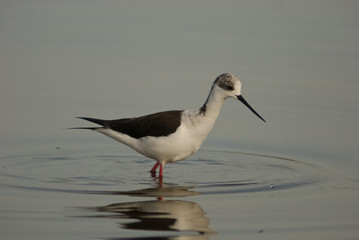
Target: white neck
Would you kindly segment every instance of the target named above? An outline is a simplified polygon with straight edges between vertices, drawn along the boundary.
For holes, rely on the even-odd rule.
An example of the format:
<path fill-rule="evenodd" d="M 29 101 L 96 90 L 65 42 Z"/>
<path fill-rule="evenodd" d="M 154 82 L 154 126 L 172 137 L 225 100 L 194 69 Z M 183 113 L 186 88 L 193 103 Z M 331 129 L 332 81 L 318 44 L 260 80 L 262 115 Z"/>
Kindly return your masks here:
<path fill-rule="evenodd" d="M 191 123 L 193 133 L 199 134 L 199 137 L 205 139 L 212 128 L 220 112 L 221 107 L 226 97 L 221 92 L 219 89 L 212 89 L 206 101 L 202 107 L 198 110 L 194 111 L 192 110 L 185 113 L 185 117 L 189 119 L 188 123 Z"/>
<path fill-rule="evenodd" d="M 183 128 L 188 129 L 186 131 L 189 135 L 187 143 L 193 148 L 193 152 L 197 151 L 203 142 L 206 138 L 213 127 L 216 120 L 220 112 L 221 107 L 226 97 L 220 89 L 217 89 L 217 85 L 213 87 L 204 105 L 198 110 L 184 110 L 182 117 L 183 123 Z"/>
<path fill-rule="evenodd" d="M 220 110 L 226 97 L 216 90 L 219 90 L 217 89 L 212 89 L 206 101 L 199 111 L 201 115 L 207 118 L 211 118 L 214 122 L 218 116 L 220 112 Z"/>

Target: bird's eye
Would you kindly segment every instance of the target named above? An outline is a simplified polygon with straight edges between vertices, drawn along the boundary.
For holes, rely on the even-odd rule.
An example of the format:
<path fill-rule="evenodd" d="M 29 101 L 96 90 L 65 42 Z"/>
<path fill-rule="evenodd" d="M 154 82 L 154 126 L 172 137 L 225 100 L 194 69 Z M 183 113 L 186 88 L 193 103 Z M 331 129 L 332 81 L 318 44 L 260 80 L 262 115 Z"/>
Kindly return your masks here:
<path fill-rule="evenodd" d="M 227 90 L 232 91 L 234 90 L 234 87 L 229 85 L 226 87 Z"/>

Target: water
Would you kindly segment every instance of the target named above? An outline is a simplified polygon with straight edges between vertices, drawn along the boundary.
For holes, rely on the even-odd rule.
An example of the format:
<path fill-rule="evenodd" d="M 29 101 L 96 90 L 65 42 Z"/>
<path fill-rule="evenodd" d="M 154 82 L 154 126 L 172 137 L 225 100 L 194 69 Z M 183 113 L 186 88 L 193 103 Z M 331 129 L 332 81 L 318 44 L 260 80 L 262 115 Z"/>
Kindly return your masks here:
<path fill-rule="evenodd" d="M 112 194 L 131 183 L 142 184 L 155 184 L 160 181 L 154 176 L 150 177 L 145 174 L 153 161 L 134 155 L 125 156 L 107 155 L 93 156 L 86 153 L 64 153 L 59 150 L 51 154 L 35 156 L 23 156 L 3 158 L 3 169 L 2 176 L 5 180 L 3 185 L 10 188 L 54 192 Z M 166 177 L 175 183 L 200 190 L 199 194 L 220 194 L 258 192 L 276 189 L 280 190 L 309 185 L 324 181 L 324 170 L 311 164 L 292 159 L 248 153 L 213 150 L 201 150 L 195 157 L 175 165 L 166 165 Z M 114 188 L 106 193 L 106 188 Z M 68 184 L 70 189 L 63 188 Z M 26 177 L 22 176 L 26 171 Z"/>
<path fill-rule="evenodd" d="M 9 237 L 34 239 L 46 236 L 52 239 L 67 237 L 111 239 L 220 239 L 224 236 L 229 239 L 235 238 L 238 234 L 254 238 L 264 233 L 267 238 L 301 236 L 322 233 L 318 236 L 333 239 L 342 234 L 355 233 L 357 228 L 355 219 L 344 222 L 341 215 L 329 204 L 323 198 L 344 198 L 351 191 L 335 189 L 335 173 L 330 167 L 307 160 L 286 158 L 278 156 L 223 150 L 203 149 L 186 161 L 166 165 L 164 183 L 160 183 L 159 179 L 148 172 L 154 162 L 129 151 L 123 150 L 121 155 L 109 155 L 117 149 L 106 147 L 103 154 L 97 154 L 104 150 L 79 152 L 58 147 L 44 153 L 3 157 L 0 174 L 3 204 L 1 208 L 2 235 Z M 318 222 L 318 213 L 323 214 L 323 209 L 318 209 L 313 206 L 324 208 L 331 218 Z M 346 208 L 355 207 L 356 201 L 347 199 Z M 334 235 L 331 229 L 331 225 L 338 225 Z"/>
<path fill-rule="evenodd" d="M 150 3 L 133 1 L 101 2 L 87 0 L 83 2 L 4 1 L 0 2 L 0 67 L 1 71 L 0 104 L 1 113 L 0 136 L 0 239 L 282 239 L 357 239 L 359 235 L 359 180 L 358 176 L 359 108 L 359 74 L 357 65 L 359 57 L 358 6 L 357 1 L 246 1 L 222 2 L 214 1 L 179 2 L 155 1 Z M 213 130 L 199 151 L 186 160 L 165 166 L 163 183 L 148 173 L 154 162 L 102 135 L 90 131 L 70 130 L 66 128 L 89 125 L 75 117 L 80 116 L 112 118 L 131 117 L 170 109 L 199 108 L 205 100 L 215 77 L 224 72 L 234 73 L 242 81 L 244 97 L 268 123 L 263 123 L 239 102 L 232 100 L 225 103 Z"/>

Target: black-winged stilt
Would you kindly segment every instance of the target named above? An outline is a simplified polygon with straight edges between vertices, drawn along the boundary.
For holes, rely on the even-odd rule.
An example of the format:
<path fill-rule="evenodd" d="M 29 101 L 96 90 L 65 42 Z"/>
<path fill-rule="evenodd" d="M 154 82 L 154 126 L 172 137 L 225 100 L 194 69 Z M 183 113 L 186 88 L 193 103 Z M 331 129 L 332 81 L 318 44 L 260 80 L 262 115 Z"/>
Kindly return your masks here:
<path fill-rule="evenodd" d="M 154 174 L 160 165 L 159 178 L 163 178 L 163 168 L 166 163 L 171 163 L 185 159 L 197 151 L 211 130 L 220 112 L 221 107 L 225 99 L 230 98 L 235 98 L 240 101 L 262 120 L 265 121 L 246 101 L 241 94 L 241 84 L 238 78 L 231 74 L 225 73 L 218 76 L 213 83 L 208 97 L 202 107 L 197 110 L 176 110 L 161 112 L 139 117 L 113 120 L 106 120 L 84 117 L 79 118 L 101 125 L 101 127 L 93 127 L 75 128 L 78 129 L 90 129 L 99 132 L 120 142 L 132 148 L 136 151 L 148 157 L 157 161 L 151 171 Z"/>

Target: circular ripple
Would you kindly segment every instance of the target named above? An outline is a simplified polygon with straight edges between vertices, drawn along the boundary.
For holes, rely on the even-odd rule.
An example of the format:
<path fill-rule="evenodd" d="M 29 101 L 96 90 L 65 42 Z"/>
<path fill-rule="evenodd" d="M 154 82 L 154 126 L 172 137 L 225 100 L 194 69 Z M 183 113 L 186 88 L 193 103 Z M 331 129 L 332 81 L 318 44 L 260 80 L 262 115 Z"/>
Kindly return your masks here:
<path fill-rule="evenodd" d="M 131 194 L 135 192 L 144 196 L 152 196 L 158 193 L 169 194 L 174 197 L 178 188 L 178 197 L 187 195 L 183 189 L 189 189 L 189 195 L 195 195 L 194 190 L 201 194 L 223 194 L 249 192 L 256 192 L 294 188 L 312 185 L 324 179 L 321 169 L 311 163 L 281 157 L 241 152 L 208 150 L 201 150 L 188 159 L 174 164 L 168 164 L 165 168 L 164 187 L 169 186 L 167 193 L 165 188 L 158 192 L 159 187 L 155 187 L 159 180 L 151 177 L 148 171 L 155 162 L 145 158 L 135 153 L 120 156 L 116 155 L 99 155 L 92 153 L 72 153 L 57 151 L 52 153 L 33 156 L 10 157 L 2 159 L 2 167 L 0 171 L 1 185 L 9 187 L 38 191 L 50 191 L 91 194 Z"/>
<path fill-rule="evenodd" d="M 311 185 L 324 180 L 324 176 L 319 167 L 313 164 L 293 159 L 267 155 L 251 153 L 227 151 L 203 150 L 196 164 L 203 164 L 202 171 L 202 175 L 209 176 L 206 178 L 198 178 L 192 182 L 204 194 L 221 194 L 230 193 L 253 192 L 294 188 Z"/>

